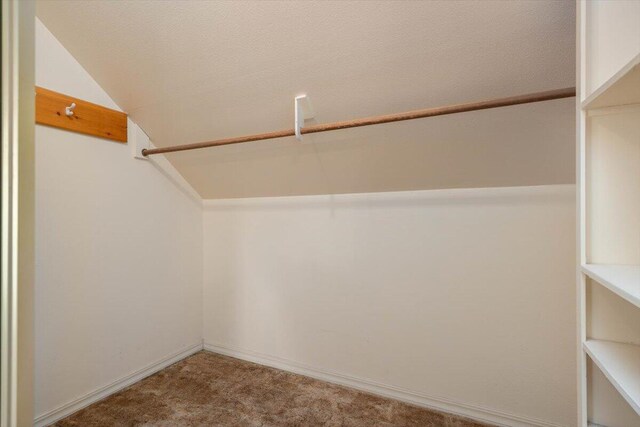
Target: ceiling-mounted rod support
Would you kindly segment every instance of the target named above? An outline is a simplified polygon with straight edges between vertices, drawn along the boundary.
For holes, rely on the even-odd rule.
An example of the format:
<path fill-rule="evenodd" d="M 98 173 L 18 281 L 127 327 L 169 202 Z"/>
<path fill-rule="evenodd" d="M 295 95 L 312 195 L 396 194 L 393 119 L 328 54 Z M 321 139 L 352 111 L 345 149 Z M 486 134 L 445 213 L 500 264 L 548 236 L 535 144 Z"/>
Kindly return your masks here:
<path fill-rule="evenodd" d="M 314 125 L 300 129 L 300 135 L 366 126 L 430 117 L 466 112 L 553 100 L 572 97 L 576 96 L 576 87 L 562 89 L 540 92 L 516 96 L 448 106 L 431 108 L 387 115 L 377 116 L 346 121 Z M 256 141 L 295 136 L 295 129 L 289 129 L 272 132 L 189 144 L 142 150 L 144 156 L 212 147 Z"/>
<path fill-rule="evenodd" d="M 308 120 L 314 118 L 315 114 L 312 107 L 308 95 L 300 95 L 295 97 L 294 106 L 295 115 L 294 120 L 294 124 L 295 136 L 298 141 L 302 141 L 302 133 L 301 129 L 305 126 L 305 120 Z"/>

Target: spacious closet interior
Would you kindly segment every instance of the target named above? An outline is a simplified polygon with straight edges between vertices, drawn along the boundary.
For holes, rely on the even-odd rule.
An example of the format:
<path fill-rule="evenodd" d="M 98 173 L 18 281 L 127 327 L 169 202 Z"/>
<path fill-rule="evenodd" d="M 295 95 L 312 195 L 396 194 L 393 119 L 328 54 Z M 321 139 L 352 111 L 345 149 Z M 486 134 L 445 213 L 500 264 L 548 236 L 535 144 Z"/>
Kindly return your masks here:
<path fill-rule="evenodd" d="M 3 399 L 3 426 L 449 426 L 640 427 L 640 0 L 388 1 L 7 0 L 3 5 L 3 50 L 15 45 L 22 58 L 12 73 L 3 71 L 3 92 L 30 100 L 18 111 L 33 133 L 3 133 L 3 141 L 20 140 L 19 157 L 31 147 L 33 180 L 22 180 L 20 190 L 34 205 L 18 203 L 22 227 L 32 226 L 32 280 L 20 285 L 24 335 L 16 354 L 8 352 L 12 328 L 3 328 L 2 373 L 8 373 L 17 353 L 22 374 L 3 378 L 0 397 L 17 394 L 20 400 Z M 20 43 L 4 42 L 19 22 Z M 5 325 L 11 322 L 10 305 L 2 305 Z"/>

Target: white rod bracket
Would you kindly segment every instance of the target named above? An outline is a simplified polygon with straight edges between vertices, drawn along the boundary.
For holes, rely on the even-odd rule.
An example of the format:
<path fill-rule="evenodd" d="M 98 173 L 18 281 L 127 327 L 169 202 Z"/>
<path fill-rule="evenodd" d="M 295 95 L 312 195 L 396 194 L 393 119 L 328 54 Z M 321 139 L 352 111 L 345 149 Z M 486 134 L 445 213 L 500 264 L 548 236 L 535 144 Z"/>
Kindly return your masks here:
<path fill-rule="evenodd" d="M 295 96 L 294 108 L 295 114 L 294 126 L 295 132 L 295 136 L 298 141 L 302 141 L 302 135 L 301 130 L 304 126 L 304 122 L 315 117 L 315 113 L 311 105 L 309 98 L 306 94 Z"/>
<path fill-rule="evenodd" d="M 151 149 L 151 142 L 149 138 L 143 130 L 135 123 L 128 118 L 128 140 L 131 146 L 132 152 L 133 157 L 137 159 L 144 160 L 149 160 L 148 158 L 142 155 L 142 149 Z"/>

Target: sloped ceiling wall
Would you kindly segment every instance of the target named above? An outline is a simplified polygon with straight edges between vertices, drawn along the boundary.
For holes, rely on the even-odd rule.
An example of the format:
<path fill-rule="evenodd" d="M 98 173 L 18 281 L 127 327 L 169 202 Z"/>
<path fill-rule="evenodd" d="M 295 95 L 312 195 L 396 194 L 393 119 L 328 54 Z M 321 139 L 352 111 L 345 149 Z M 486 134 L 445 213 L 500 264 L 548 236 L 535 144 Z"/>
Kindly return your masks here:
<path fill-rule="evenodd" d="M 309 93 L 320 123 L 571 86 L 575 85 L 575 2 L 536 1 L 320 2 L 70 1 L 48 0 L 38 2 L 38 16 L 116 102 L 147 132 L 157 147 L 290 128 L 293 122 L 293 97 L 300 93 Z M 554 184 L 574 182 L 574 99 L 557 101 L 306 136 L 303 144 L 291 138 L 171 154 L 166 156 L 204 198 L 217 198 L 384 191 L 416 189 Z"/>

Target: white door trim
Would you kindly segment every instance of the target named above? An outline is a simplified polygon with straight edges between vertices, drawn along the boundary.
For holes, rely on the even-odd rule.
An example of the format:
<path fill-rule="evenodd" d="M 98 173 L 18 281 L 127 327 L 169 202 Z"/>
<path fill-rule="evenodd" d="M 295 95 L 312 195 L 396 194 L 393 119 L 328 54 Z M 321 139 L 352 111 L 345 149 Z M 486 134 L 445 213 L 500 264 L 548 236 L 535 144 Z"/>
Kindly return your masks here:
<path fill-rule="evenodd" d="M 33 253 L 34 165 L 34 57 L 34 39 L 35 5 L 34 1 L 7 0 L 2 2 L 2 141 L 0 157 L 2 163 L 1 218 L 0 337 L 0 427 L 9 427 L 26 425 L 32 411 L 33 395 Z"/>

